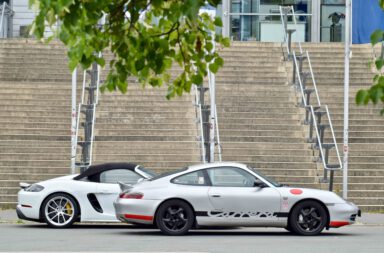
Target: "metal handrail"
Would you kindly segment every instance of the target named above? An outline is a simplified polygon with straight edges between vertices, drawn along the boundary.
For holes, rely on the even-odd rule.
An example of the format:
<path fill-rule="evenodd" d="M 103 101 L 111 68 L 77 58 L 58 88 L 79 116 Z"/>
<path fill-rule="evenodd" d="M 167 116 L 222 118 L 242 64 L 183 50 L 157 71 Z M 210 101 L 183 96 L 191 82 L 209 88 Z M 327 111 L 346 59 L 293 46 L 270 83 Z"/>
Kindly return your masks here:
<path fill-rule="evenodd" d="M 279 6 L 281 21 L 282 19 L 282 23 L 284 34 L 284 43 L 285 43 L 288 55 L 290 54 L 289 46 L 288 43 L 288 39 L 286 27 L 285 25 L 286 25 L 284 20 L 282 6 Z"/>
<path fill-rule="evenodd" d="M 301 77 L 299 70 L 299 66 L 298 65 L 295 51 L 292 52 L 296 71 L 295 72 L 295 73 L 297 76 L 299 82 L 300 90 L 302 97 L 304 106 L 307 106 L 307 103 L 305 97 L 304 90 Z"/>
<path fill-rule="evenodd" d="M 202 108 L 201 104 L 198 104 L 198 110 L 200 127 L 201 138 L 200 139 L 202 150 L 201 148 L 202 158 L 202 162 L 205 163 L 206 163 L 206 153 L 205 144 L 203 127 L 203 123 Z"/>
<path fill-rule="evenodd" d="M 323 147 L 322 138 L 319 129 L 319 124 L 316 117 L 314 107 L 308 104 L 305 95 L 303 83 L 295 51 L 289 52 L 289 47 L 287 44 L 288 55 L 290 52 L 293 56 L 293 60 L 295 72 L 294 74 L 297 78 L 302 99 L 304 107 L 309 111 L 312 118 L 312 122 L 311 123 L 314 127 L 316 134 L 318 145 L 319 150 L 323 165 L 325 170 L 337 170 L 342 168 L 342 164 L 333 126 L 332 123 L 328 107 L 327 105 L 324 106 L 332 137 L 333 144 L 335 148 L 338 161 L 338 168 L 328 167 L 327 162 L 325 158 Z M 322 106 L 314 74 L 310 57 L 309 53 L 306 49 L 305 54 L 308 61 L 309 68 L 313 86 L 315 92 L 317 103 L 319 108 L 323 107 Z M 288 31 L 285 28 L 285 20 L 284 22 L 282 7 L 280 7 L 280 12 L 282 20 L 282 24 L 284 28 L 284 33 L 285 43 L 288 43 L 287 38 Z M 295 26 L 297 32 L 297 25 L 296 16 L 294 11 L 293 6 L 290 7 L 294 21 Z M 300 40 L 298 42 L 301 56 L 303 56 L 303 52 Z M 310 132 L 310 137 L 312 134 Z"/>
<path fill-rule="evenodd" d="M 200 132 L 200 139 L 199 139 L 201 147 L 200 152 L 202 162 L 205 163 L 206 159 L 205 158 L 205 153 L 204 138 L 203 131 L 202 112 L 201 104 L 199 101 L 198 93 L 198 89 L 196 85 L 194 85 L 195 97 L 195 102 L 194 102 L 196 117 L 196 123 L 198 126 L 198 130 L 196 131 Z"/>
<path fill-rule="evenodd" d="M 81 104 L 84 104 L 85 91 L 86 79 L 86 74 L 87 74 L 86 70 L 84 70 L 83 75 L 83 80 L 82 91 Z"/>
<path fill-rule="evenodd" d="M 309 108 L 311 112 L 312 122 L 312 123 L 314 126 L 315 127 L 316 135 L 319 147 L 318 146 L 321 156 L 323 165 L 326 170 L 327 168 L 327 166 L 324 157 L 324 153 L 321 140 L 320 133 L 318 129 L 318 127 L 316 117 L 314 111 L 313 106 L 310 105 Z"/>
<path fill-rule="evenodd" d="M 218 154 L 219 162 L 222 162 L 222 147 L 220 141 L 219 129 L 218 124 L 217 110 L 217 106 L 215 104 L 215 122 L 216 132 L 217 140 L 218 150 Z"/>
<path fill-rule="evenodd" d="M 91 142 L 90 145 L 90 151 L 89 166 L 93 165 L 92 164 L 93 152 L 93 144 L 95 136 L 94 132 L 95 124 L 96 114 L 95 116 L 96 112 L 96 104 L 93 104 L 93 109 L 92 126 Z"/>
<path fill-rule="evenodd" d="M 299 30 L 298 32 L 298 27 L 297 23 L 296 16 L 294 9 L 293 5 L 292 7 L 291 5 L 291 10 L 295 26 L 296 31 L 298 34 Z M 298 43 L 301 55 L 303 53 L 302 46 L 300 40 L 298 40 Z"/>
<path fill-rule="evenodd" d="M 199 102 L 198 90 L 196 85 L 194 86 L 195 90 L 195 105 L 197 109 L 196 110 L 197 123 L 199 124 L 200 136 L 201 136 L 200 140 L 201 150 L 201 158 L 203 163 L 206 163 L 206 154 L 204 136 L 203 123 L 202 108 L 200 100 Z"/>
<path fill-rule="evenodd" d="M 307 58 L 310 70 L 312 80 L 314 89 L 315 89 L 316 99 L 317 97 L 318 106 L 321 106 L 321 103 L 317 87 L 312 66 L 310 57 L 308 51 L 306 51 Z"/>
<path fill-rule="evenodd" d="M 78 143 L 79 128 L 80 116 L 81 112 L 80 114 L 81 106 L 83 104 L 79 103 L 78 107 L 77 116 L 76 129 L 76 133 L 75 138 L 76 142 L 77 144 Z M 76 144 L 75 150 L 77 155 L 77 147 L 78 145 Z"/>
<path fill-rule="evenodd" d="M 329 122 L 330 130 L 331 128 L 332 138 L 335 145 L 335 148 L 339 164 L 339 167 L 342 168 L 342 163 L 341 158 L 337 144 L 335 135 L 333 126 L 330 115 L 328 107 L 328 105 L 325 105 L 325 108 L 327 116 Z"/>

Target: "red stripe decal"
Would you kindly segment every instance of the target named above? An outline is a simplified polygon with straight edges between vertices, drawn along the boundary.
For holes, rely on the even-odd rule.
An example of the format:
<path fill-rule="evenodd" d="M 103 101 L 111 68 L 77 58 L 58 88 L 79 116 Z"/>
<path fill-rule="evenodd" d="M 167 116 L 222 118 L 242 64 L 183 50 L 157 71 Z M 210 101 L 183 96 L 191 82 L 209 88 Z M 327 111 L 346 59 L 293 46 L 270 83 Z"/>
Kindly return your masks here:
<path fill-rule="evenodd" d="M 336 228 L 348 225 L 350 225 L 350 222 L 342 221 L 331 221 L 329 225 L 330 227 L 334 227 Z"/>
<path fill-rule="evenodd" d="M 124 217 L 128 219 L 135 219 L 142 220 L 151 221 L 153 220 L 153 216 L 136 215 L 134 214 L 125 214 Z"/>
<path fill-rule="evenodd" d="M 20 205 L 23 206 L 21 207 L 32 208 L 32 206 L 28 205 Z"/>

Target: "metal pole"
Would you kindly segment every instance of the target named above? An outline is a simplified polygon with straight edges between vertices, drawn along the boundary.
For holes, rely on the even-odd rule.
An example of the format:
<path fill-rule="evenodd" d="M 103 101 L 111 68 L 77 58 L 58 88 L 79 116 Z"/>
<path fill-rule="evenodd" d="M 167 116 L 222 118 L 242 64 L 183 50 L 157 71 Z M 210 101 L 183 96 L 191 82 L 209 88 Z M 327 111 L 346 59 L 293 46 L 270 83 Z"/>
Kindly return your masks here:
<path fill-rule="evenodd" d="M 211 114 L 210 123 L 210 161 L 211 163 L 215 161 L 215 123 L 216 115 L 215 104 L 216 106 L 215 99 L 215 74 L 211 72 L 210 73 L 210 100 L 211 98 L 210 105 L 211 109 L 210 110 L 210 116 Z"/>
<path fill-rule="evenodd" d="M 351 14 L 352 0 L 346 0 L 346 17 L 345 21 L 346 25 L 345 36 L 345 62 L 344 85 L 344 140 L 343 149 L 344 153 L 343 160 L 343 198 L 347 200 L 348 194 L 348 158 L 349 148 L 348 144 L 349 132 L 349 85 L 350 79 L 349 81 L 350 75 L 349 71 L 350 69 L 350 56 L 351 50 L 350 46 L 351 40 Z"/>
<path fill-rule="evenodd" d="M 72 73 L 72 100 L 71 121 L 71 174 L 75 174 L 76 164 L 75 166 L 76 156 L 76 150 L 77 146 L 76 133 L 77 120 L 76 105 L 76 96 L 77 76 L 77 69 L 75 69 Z"/>

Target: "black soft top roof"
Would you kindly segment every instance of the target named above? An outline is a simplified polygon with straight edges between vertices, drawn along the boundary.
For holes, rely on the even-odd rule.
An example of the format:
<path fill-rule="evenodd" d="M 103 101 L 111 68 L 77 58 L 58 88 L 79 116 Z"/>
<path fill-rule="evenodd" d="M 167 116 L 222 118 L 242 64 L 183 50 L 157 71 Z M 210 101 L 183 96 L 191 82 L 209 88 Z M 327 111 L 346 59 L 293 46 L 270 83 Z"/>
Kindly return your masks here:
<path fill-rule="evenodd" d="M 89 177 L 102 172 L 115 169 L 124 169 L 133 170 L 138 166 L 137 164 L 125 163 L 106 163 L 102 164 L 94 165 L 91 166 L 85 171 L 74 178 L 74 180 L 80 180 L 86 177 Z"/>

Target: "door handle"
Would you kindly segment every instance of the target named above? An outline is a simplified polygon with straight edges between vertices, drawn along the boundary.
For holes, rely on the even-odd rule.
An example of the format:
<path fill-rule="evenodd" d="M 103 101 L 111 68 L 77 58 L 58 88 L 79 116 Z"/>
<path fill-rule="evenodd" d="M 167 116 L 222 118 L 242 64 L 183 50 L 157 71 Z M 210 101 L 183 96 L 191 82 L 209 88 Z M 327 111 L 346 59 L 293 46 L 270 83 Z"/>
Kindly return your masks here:
<path fill-rule="evenodd" d="M 113 194 L 114 192 L 114 191 L 103 189 L 99 190 L 99 193 L 102 194 Z"/>
<path fill-rule="evenodd" d="M 218 194 L 214 194 L 210 196 L 214 197 L 212 198 L 218 198 L 222 196 Z"/>

